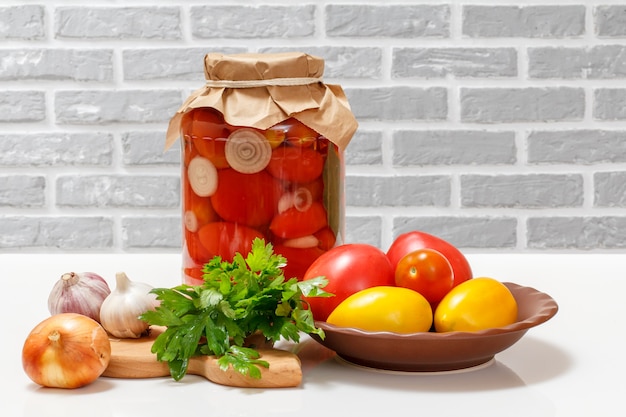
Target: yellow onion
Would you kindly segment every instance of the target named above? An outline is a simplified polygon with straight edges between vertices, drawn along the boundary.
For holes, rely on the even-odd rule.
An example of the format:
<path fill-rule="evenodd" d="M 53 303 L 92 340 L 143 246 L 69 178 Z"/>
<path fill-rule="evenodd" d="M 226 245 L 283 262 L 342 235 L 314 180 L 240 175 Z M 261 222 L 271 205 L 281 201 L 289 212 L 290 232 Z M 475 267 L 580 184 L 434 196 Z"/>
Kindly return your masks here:
<path fill-rule="evenodd" d="M 24 371 L 33 382 L 46 387 L 67 388 L 78 388 L 94 382 L 105 370 L 109 364 L 111 353 L 111 346 L 107 333 L 98 322 L 87 316 L 75 313 L 61 313 L 49 317 L 38 324 L 27 337 L 22 350 L 22 363 Z"/>

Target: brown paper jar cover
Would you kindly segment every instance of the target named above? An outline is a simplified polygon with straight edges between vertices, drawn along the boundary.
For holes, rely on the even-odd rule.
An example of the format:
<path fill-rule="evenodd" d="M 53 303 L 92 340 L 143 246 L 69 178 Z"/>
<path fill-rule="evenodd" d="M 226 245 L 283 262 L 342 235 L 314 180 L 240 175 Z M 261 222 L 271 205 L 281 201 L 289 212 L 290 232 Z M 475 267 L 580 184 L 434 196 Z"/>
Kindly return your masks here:
<path fill-rule="evenodd" d="M 205 77 L 208 82 L 231 81 L 249 81 L 268 82 L 304 78 L 314 78 L 320 81 L 302 85 L 269 85 L 241 88 L 217 87 L 208 84 L 193 92 L 170 121 L 166 137 L 166 150 L 180 137 L 180 127 L 183 114 L 195 108 L 206 107 L 214 108 L 223 114 L 226 121 L 233 126 L 247 126 L 264 130 L 291 117 L 310 127 L 344 150 L 347 146 L 358 126 L 342 87 L 323 83 L 324 59 L 300 52 L 287 52 L 271 54 L 252 53 L 227 55 L 219 53 L 208 53 L 205 57 Z"/>

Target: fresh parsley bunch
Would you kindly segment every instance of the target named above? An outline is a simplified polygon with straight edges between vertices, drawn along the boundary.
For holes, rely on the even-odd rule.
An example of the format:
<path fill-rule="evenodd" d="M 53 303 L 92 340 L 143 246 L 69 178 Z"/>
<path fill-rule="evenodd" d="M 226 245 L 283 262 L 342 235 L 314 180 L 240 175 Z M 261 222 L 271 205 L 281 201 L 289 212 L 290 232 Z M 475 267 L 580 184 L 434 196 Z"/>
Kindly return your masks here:
<path fill-rule="evenodd" d="M 151 325 L 165 326 L 166 330 L 155 339 L 151 351 L 157 355 L 157 360 L 167 362 L 173 379 L 179 380 L 186 374 L 190 358 L 197 355 L 215 355 L 222 370 L 226 370 L 231 366 L 240 373 L 256 378 L 262 377 L 258 366 L 269 367 L 268 363 L 260 359 L 259 353 L 252 347 L 245 347 L 245 339 L 258 331 L 267 339 L 274 342 L 281 338 L 298 342 L 301 332 L 324 336 L 323 329 L 316 328 L 311 311 L 307 309 L 301 297 L 333 296 L 322 289 L 328 283 L 324 276 L 300 282 L 297 278 L 286 279 L 282 270 L 287 260 L 282 256 L 273 252 L 273 245 L 257 238 L 253 242 L 251 251 L 245 258 L 238 252 L 230 264 L 217 256 L 203 267 L 203 284 L 198 286 L 182 285 L 172 288 L 156 288 L 152 290 L 160 301 L 160 306 L 143 314 L 140 318 Z"/>

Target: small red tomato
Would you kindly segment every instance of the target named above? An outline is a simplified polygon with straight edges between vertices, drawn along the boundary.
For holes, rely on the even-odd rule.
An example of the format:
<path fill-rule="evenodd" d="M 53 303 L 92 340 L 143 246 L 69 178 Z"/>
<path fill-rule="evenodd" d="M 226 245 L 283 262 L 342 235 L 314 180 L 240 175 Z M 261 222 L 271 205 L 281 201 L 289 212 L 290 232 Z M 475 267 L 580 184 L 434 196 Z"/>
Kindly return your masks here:
<path fill-rule="evenodd" d="M 272 145 L 273 149 L 284 141 L 285 141 L 294 146 L 308 147 L 313 145 L 320 135 L 315 131 L 296 119 L 292 118 L 289 118 L 271 127 L 265 131 L 265 135 Z"/>
<path fill-rule="evenodd" d="M 230 127 L 224 120 L 221 114 L 216 110 L 209 108 L 197 108 L 185 114 L 181 123 L 182 129 L 182 134 L 186 141 L 190 141 L 197 153 L 207 158 L 218 168 L 223 168 L 228 167 L 224 152 L 226 140 L 230 133 Z"/>
<path fill-rule="evenodd" d="M 336 238 L 335 234 L 330 227 L 325 227 L 314 233 L 314 235 L 319 241 L 318 247 L 324 250 L 328 250 L 335 246 L 336 242 Z"/>
<path fill-rule="evenodd" d="M 265 239 L 265 236 L 260 232 L 254 229 L 234 223 L 228 222 L 214 222 L 204 225 L 199 229 L 198 234 L 200 240 L 209 257 L 207 262 L 215 256 L 220 256 L 224 261 L 232 262 L 235 254 L 240 252 L 244 257 L 252 250 L 252 243 L 255 238 Z"/>
<path fill-rule="evenodd" d="M 286 134 L 286 140 L 291 144 L 295 146 L 306 147 L 312 146 L 320 135 L 314 130 L 297 120 L 292 118 L 293 119 L 289 119 L 289 123 Z"/>
<path fill-rule="evenodd" d="M 224 220 L 249 226 L 256 227 L 269 224 L 277 209 L 278 201 L 282 192 L 280 183 L 265 171 L 249 174 L 242 173 L 230 168 L 218 170 L 218 183 L 216 191 L 211 197 L 211 202 L 216 213 Z"/>
<path fill-rule="evenodd" d="M 191 188 L 189 181 L 184 181 L 184 193 L 183 218 L 186 229 L 187 229 L 193 232 L 197 231 L 200 226 L 218 220 L 218 217 L 211 204 L 209 197 L 202 197 L 197 195 Z"/>
<path fill-rule="evenodd" d="M 304 147 L 287 146 L 283 145 L 273 150 L 272 155 L 267 170 L 275 177 L 285 181 L 300 183 L 307 183 L 316 180 L 322 173 L 324 165 L 324 158 L 320 153 L 313 149 Z"/>
<path fill-rule="evenodd" d="M 462 282 L 472 278 L 473 274 L 469 263 L 461 251 L 448 242 L 436 236 L 420 231 L 412 231 L 400 235 L 393 241 L 387 252 L 387 255 L 394 269 L 402 258 L 409 253 L 419 249 L 428 248 L 437 250 L 450 262 L 454 275 L 454 284 L 455 286 Z"/>
<path fill-rule="evenodd" d="M 411 289 L 418 292 L 424 296 L 432 305 L 436 305 L 454 286 L 454 279 L 451 265 L 447 259 L 439 252 L 433 249 L 424 248 L 409 253 L 402 258 L 398 263 L 395 270 L 395 282 L 397 286 Z"/>
<path fill-rule="evenodd" d="M 197 232 L 193 232 L 185 228 L 184 233 L 185 238 L 184 247 L 184 251 L 191 260 L 196 263 L 202 264 L 208 262 L 214 255 L 206 249 L 200 238 L 199 234 Z"/>
<path fill-rule="evenodd" d="M 315 260 L 321 256 L 325 251 L 317 247 L 303 248 L 295 248 L 277 244 L 274 247 L 274 252 L 283 256 L 287 259 L 287 263 L 283 270 L 284 274 L 287 279 L 295 277 L 299 280 L 302 280 L 307 270 Z"/>
<path fill-rule="evenodd" d="M 376 247 L 368 244 L 356 243 L 337 246 L 326 252 L 316 259 L 306 272 L 304 276 L 304 280 L 322 276 L 327 279 L 328 283 L 324 290 L 335 295 L 331 297 L 320 297 L 304 298 L 312 312 L 315 320 L 325 321 L 328 316 L 344 299 L 360 290 L 376 286 L 395 286 L 394 271 L 385 253 Z"/>
<path fill-rule="evenodd" d="M 281 213 L 276 215 L 272 220 L 270 224 L 270 229 L 274 235 L 284 239 L 291 239 L 314 234 L 314 233 L 327 226 L 327 214 L 326 210 L 321 202 L 317 201 L 311 203 L 310 207 L 303 211 L 296 207 L 292 207 Z"/>
<path fill-rule="evenodd" d="M 225 155 L 225 147 L 227 140 L 223 138 L 221 139 L 211 139 L 193 138 L 193 144 L 199 155 L 203 156 L 210 160 L 214 164 L 216 168 L 226 168 L 230 166 Z"/>

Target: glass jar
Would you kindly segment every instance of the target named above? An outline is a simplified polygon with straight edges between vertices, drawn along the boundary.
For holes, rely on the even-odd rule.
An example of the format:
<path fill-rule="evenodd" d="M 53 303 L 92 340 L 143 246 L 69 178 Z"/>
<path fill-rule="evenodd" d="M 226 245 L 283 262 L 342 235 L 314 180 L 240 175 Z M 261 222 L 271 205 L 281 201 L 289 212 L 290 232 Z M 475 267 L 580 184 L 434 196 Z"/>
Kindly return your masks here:
<path fill-rule="evenodd" d="M 327 250 L 343 242 L 344 229 L 343 186 L 344 168 L 342 152 L 337 146 L 293 117 L 265 130 L 229 125 L 218 111 L 208 108 L 199 108 L 191 111 L 184 116 L 181 130 L 183 167 L 182 177 L 184 241 L 183 264 L 186 283 L 193 284 L 200 282 L 202 266 L 215 256 L 231 262 L 236 252 L 246 255 L 250 250 L 253 239 L 258 237 L 273 244 L 275 252 L 286 257 L 285 276 L 302 278 L 306 270 L 314 260 Z"/>
<path fill-rule="evenodd" d="M 201 284 L 203 266 L 217 255 L 230 263 L 237 252 L 247 256 L 256 237 L 273 244 L 274 251 L 288 259 L 284 271 L 286 278 L 296 277 L 301 280 L 311 263 L 329 249 L 344 242 L 345 223 L 344 204 L 344 149 L 356 129 L 356 123 L 340 87 L 324 85 L 321 81 L 323 60 L 301 53 L 276 54 L 206 55 L 205 61 L 206 86 L 192 94 L 173 118 L 168 129 L 168 143 L 181 139 L 182 157 L 183 282 L 192 285 Z"/>

